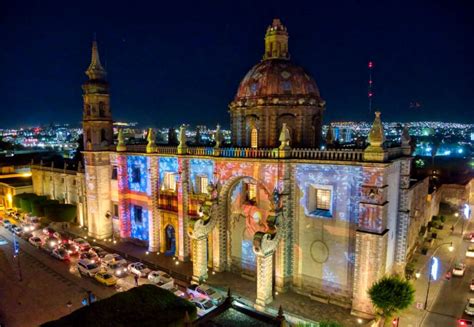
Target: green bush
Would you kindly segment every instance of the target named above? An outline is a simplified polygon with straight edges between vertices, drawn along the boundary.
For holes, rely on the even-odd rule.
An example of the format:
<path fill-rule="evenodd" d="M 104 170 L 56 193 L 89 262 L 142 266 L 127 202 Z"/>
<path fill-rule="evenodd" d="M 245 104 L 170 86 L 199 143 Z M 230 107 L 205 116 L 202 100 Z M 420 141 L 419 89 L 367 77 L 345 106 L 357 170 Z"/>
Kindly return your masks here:
<path fill-rule="evenodd" d="M 440 219 L 439 216 L 432 216 L 432 221 L 438 221 Z"/>
<path fill-rule="evenodd" d="M 441 223 L 442 221 L 444 223 L 446 221 L 446 217 L 442 215 L 443 216 L 440 216 Z"/>
<path fill-rule="evenodd" d="M 36 194 L 32 193 L 20 193 L 22 194 L 17 194 L 13 196 L 13 205 L 16 209 L 17 208 L 21 209 L 21 200 L 24 199 L 36 197 Z"/>
<path fill-rule="evenodd" d="M 76 217 L 76 206 L 71 204 L 52 204 L 44 206 L 44 215 L 50 220 L 56 222 L 69 222 L 73 221 Z"/>

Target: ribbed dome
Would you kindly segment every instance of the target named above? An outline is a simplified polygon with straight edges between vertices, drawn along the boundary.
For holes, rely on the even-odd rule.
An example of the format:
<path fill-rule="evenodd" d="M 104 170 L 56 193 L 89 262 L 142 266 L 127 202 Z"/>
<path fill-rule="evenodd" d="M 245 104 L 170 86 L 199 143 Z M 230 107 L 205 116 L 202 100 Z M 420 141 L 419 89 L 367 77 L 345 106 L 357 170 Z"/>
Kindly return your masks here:
<path fill-rule="evenodd" d="M 264 60 L 256 65 L 249 71 L 241 82 L 235 97 L 235 101 L 246 99 L 253 99 L 284 96 L 285 97 L 299 96 L 320 98 L 319 90 L 314 80 L 306 73 L 302 67 L 293 64 L 288 60 L 274 59 Z"/>

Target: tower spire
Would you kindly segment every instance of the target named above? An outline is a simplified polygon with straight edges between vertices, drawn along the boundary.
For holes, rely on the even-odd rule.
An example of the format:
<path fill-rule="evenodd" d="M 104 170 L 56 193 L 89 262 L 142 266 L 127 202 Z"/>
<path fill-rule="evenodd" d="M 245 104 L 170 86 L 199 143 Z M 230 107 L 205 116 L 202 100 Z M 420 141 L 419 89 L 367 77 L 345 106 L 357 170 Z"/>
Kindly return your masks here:
<path fill-rule="evenodd" d="M 290 56 L 288 52 L 288 34 L 287 29 L 281 22 L 279 18 L 275 18 L 270 26 L 268 26 L 265 37 L 265 53 L 262 60 L 273 59 L 280 59 L 289 60 Z"/>
<path fill-rule="evenodd" d="M 92 49 L 91 62 L 87 70 L 86 69 L 86 74 L 89 78 L 91 80 L 105 80 L 107 74 L 105 70 L 101 64 L 99 54 L 97 42 L 94 35 L 94 39 L 92 45 Z"/>

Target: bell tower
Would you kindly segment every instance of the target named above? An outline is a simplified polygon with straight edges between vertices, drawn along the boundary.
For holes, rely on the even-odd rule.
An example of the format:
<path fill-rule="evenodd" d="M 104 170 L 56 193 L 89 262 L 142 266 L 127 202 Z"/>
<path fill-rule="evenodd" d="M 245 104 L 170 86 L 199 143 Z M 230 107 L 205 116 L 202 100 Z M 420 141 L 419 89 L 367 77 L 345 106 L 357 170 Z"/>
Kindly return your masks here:
<path fill-rule="evenodd" d="M 87 226 L 89 235 L 99 239 L 109 237 L 112 233 L 110 184 L 111 178 L 110 152 L 113 145 L 113 122 L 110 107 L 109 87 L 106 77 L 106 72 L 101 64 L 98 50 L 97 43 L 94 39 L 92 47 L 92 53 L 91 62 L 85 73 L 89 79 L 82 85 L 84 106 L 83 111 L 83 129 L 84 151 L 87 206 Z"/>
<path fill-rule="evenodd" d="M 113 124 L 110 106 L 109 86 L 106 77 L 107 73 L 101 64 L 98 50 L 97 43 L 94 39 L 92 47 L 92 53 L 91 62 L 85 73 L 89 79 L 82 85 L 84 103 L 83 114 L 84 148 L 87 150 L 108 150 L 113 143 Z"/>

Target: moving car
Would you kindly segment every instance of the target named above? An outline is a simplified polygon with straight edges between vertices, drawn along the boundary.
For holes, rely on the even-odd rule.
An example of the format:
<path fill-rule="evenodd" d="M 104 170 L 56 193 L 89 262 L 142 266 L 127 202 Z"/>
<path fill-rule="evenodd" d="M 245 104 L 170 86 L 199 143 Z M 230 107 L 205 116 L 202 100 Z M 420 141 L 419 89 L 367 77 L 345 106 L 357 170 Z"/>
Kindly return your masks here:
<path fill-rule="evenodd" d="M 28 239 L 29 243 L 36 247 L 40 247 L 42 245 L 42 241 L 40 237 L 34 236 L 33 236 Z"/>
<path fill-rule="evenodd" d="M 127 275 L 128 271 L 126 264 L 119 262 L 111 262 L 106 265 L 107 269 L 108 272 L 116 276 L 117 277 L 124 277 Z"/>
<path fill-rule="evenodd" d="M 208 299 L 202 298 L 193 298 L 191 302 L 196 306 L 197 310 L 197 315 L 201 317 L 202 316 L 203 316 L 211 311 L 217 307 Z"/>
<path fill-rule="evenodd" d="M 48 252 L 52 252 L 59 244 L 59 240 L 53 237 L 49 237 L 45 239 L 41 247 L 44 250 Z"/>
<path fill-rule="evenodd" d="M 15 235 L 20 236 L 23 230 L 22 229 L 20 226 L 13 224 L 12 223 L 11 230 Z"/>
<path fill-rule="evenodd" d="M 474 245 L 470 245 L 467 250 L 466 253 L 466 257 L 473 258 L 474 258 Z"/>
<path fill-rule="evenodd" d="M 127 262 L 123 257 L 118 254 L 113 253 L 111 254 L 107 254 L 102 258 L 102 262 L 106 265 L 109 265 L 113 263 L 119 263 L 126 264 Z"/>
<path fill-rule="evenodd" d="M 90 244 L 85 240 L 81 238 L 77 238 L 72 241 L 79 247 L 80 251 L 89 251 L 90 249 Z"/>
<path fill-rule="evenodd" d="M 93 252 L 82 252 L 80 255 L 80 259 L 85 259 L 97 264 L 101 263 L 100 262 L 100 258 Z"/>
<path fill-rule="evenodd" d="M 107 272 L 103 271 L 99 271 L 101 272 L 96 273 L 94 277 L 98 282 L 107 286 L 112 286 L 116 284 L 117 283 L 117 279 L 111 274 Z"/>
<path fill-rule="evenodd" d="M 108 254 L 110 254 L 99 246 L 92 246 L 90 250 L 88 251 L 92 251 L 100 258 L 102 258 Z"/>
<path fill-rule="evenodd" d="M 60 260 L 69 260 L 69 255 L 65 249 L 61 247 L 56 247 L 58 248 L 53 249 L 51 253 L 52 256 Z"/>
<path fill-rule="evenodd" d="M 464 311 L 467 315 L 474 316 L 474 298 L 470 298 L 467 303 Z"/>
<path fill-rule="evenodd" d="M 32 224 L 27 223 L 22 226 L 23 232 L 28 233 L 30 233 L 36 229 L 34 225 Z"/>
<path fill-rule="evenodd" d="M 78 261 L 77 266 L 78 270 L 81 275 L 89 275 L 87 276 L 92 277 L 101 270 L 98 264 L 86 259 L 82 259 Z"/>
<path fill-rule="evenodd" d="M 77 245 L 70 243 L 62 243 L 61 247 L 66 250 L 69 255 L 75 255 L 79 253 L 79 247 L 78 249 Z"/>
<path fill-rule="evenodd" d="M 452 272 L 453 276 L 464 276 L 465 271 L 466 267 L 465 264 L 461 263 L 456 263 L 453 268 Z"/>
<path fill-rule="evenodd" d="M 45 227 L 42 231 L 44 235 L 49 237 L 53 237 L 55 232 L 56 232 L 53 228 L 49 227 Z"/>
<path fill-rule="evenodd" d="M 167 284 L 171 284 L 171 286 L 170 288 L 174 286 L 174 279 L 168 274 L 162 271 L 152 271 L 148 274 L 148 278 L 152 283 L 159 284 L 157 283 Z"/>
<path fill-rule="evenodd" d="M 214 304 L 218 304 L 222 302 L 224 299 L 222 295 L 220 293 L 213 289 L 209 286 L 205 284 L 197 285 L 193 284 L 195 285 L 190 285 L 187 289 L 188 294 L 193 298 L 203 298 L 211 300 Z"/>
<path fill-rule="evenodd" d="M 11 225 L 11 221 L 8 219 L 4 219 L 3 222 L 2 221 L 4 227 L 8 229 L 8 227 Z"/>
<path fill-rule="evenodd" d="M 150 273 L 150 269 L 146 267 L 143 263 L 139 262 L 135 262 L 128 265 L 128 271 L 132 273 L 139 276 L 140 277 L 145 277 Z"/>

